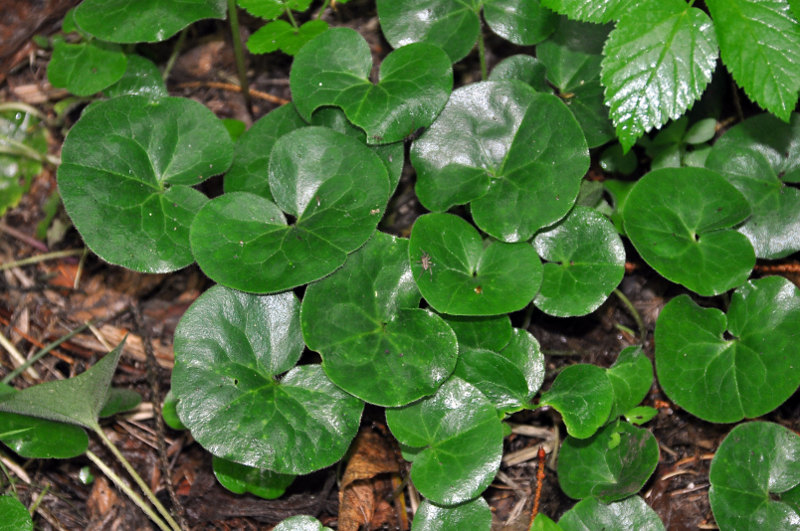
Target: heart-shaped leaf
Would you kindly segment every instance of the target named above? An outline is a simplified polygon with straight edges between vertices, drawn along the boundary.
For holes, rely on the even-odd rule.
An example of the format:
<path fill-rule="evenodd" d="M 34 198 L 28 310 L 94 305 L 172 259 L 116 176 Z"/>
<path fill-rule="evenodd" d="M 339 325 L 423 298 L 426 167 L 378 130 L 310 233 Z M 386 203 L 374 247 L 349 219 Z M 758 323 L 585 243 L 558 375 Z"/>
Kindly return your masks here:
<path fill-rule="evenodd" d="M 264 469 L 251 467 L 213 456 L 212 462 L 214 474 L 221 485 L 230 491 L 237 494 L 250 493 L 256 496 L 267 499 L 274 499 L 282 496 L 286 489 L 294 480 L 296 476 L 289 474 L 280 474 Z"/>
<path fill-rule="evenodd" d="M 372 57 L 367 42 L 354 30 L 346 28 L 334 28 L 314 38 L 297 54 L 290 73 L 290 84 L 294 101 L 300 116 L 309 121 L 314 110 L 322 106 L 331 105 L 340 107 L 351 122 L 366 131 L 368 144 L 382 144 L 400 141 L 421 127 L 430 125 L 445 105 L 452 89 L 453 78 L 450 60 L 440 48 L 431 44 L 417 43 L 393 50 L 383 61 L 380 68 L 380 82 L 374 85 L 368 78 L 372 65 Z"/>
<path fill-rule="evenodd" d="M 485 246 L 476 229 L 463 219 L 451 214 L 426 214 L 416 220 L 411 232 L 409 248 L 409 257 L 414 278 L 423 296 L 433 308 L 440 312 L 459 315 L 495 315 L 515 311 L 525 307 L 535 296 L 541 281 L 541 263 L 530 245 L 523 243 L 490 242 Z"/>
<path fill-rule="evenodd" d="M 557 12 L 568 16 L 572 19 L 586 22 L 601 23 L 606 23 L 620 18 L 627 13 L 631 6 L 636 4 L 638 0 L 597 0 L 590 2 L 583 0 L 542 0 L 542 5 Z"/>
<path fill-rule="evenodd" d="M 577 439 L 585 439 L 593 435 L 607 420 L 613 404 L 613 388 L 606 374 L 606 370 L 594 365 L 584 364 L 578 364 L 567 367 L 558 374 L 550 389 L 541 395 L 540 406 L 550 405 L 561 413 L 569 435 Z"/>
<path fill-rule="evenodd" d="M 588 150 L 580 127 L 564 104 L 555 96 L 534 92 L 529 86 L 509 81 L 475 83 L 454 91 L 440 118 L 412 145 L 411 160 L 418 174 L 416 192 L 423 205 L 434 211 L 446 210 L 454 205 L 472 202 L 471 215 L 481 229 L 498 239 L 511 242 L 530 239 L 537 230 L 561 219 L 571 208 L 578 194 L 581 179 L 588 168 Z"/>
<path fill-rule="evenodd" d="M 469 347 L 497 351 L 502 349 L 510 342 L 512 335 L 512 326 L 508 315 L 487 316 L 458 316 L 443 314 L 442 316 L 455 333 L 460 347 Z"/>
<path fill-rule="evenodd" d="M 717 173 L 705 169 L 684 167 L 680 168 L 666 168 L 650 172 L 638 181 L 628 194 L 623 211 L 624 226 L 631 241 L 644 260 L 664 277 L 681 284 L 701 295 L 708 296 L 722 293 L 743 283 L 747 278 L 755 263 L 755 252 L 746 237 L 732 228 L 749 216 L 750 209 L 744 196 Z"/>
<path fill-rule="evenodd" d="M 573 21 L 561 17 L 556 24 L 556 31 L 536 48 L 537 57 L 546 68 L 547 78 L 558 90 L 560 96 L 575 116 L 585 135 L 588 147 L 592 148 L 604 144 L 614 138 L 614 128 L 608 116 L 608 109 L 603 102 L 603 89 L 600 80 L 602 49 L 611 27 Z"/>
<path fill-rule="evenodd" d="M 411 470 L 411 478 L 419 491 L 433 502 L 442 505 L 455 505 L 476 497 L 488 486 L 498 471 L 501 459 L 503 434 L 501 424 L 493 404 L 476 388 L 459 378 L 453 377 L 443 384 L 434 395 L 402 408 L 386 410 L 386 419 L 391 431 L 401 444 L 422 449 L 415 457 Z"/>
<path fill-rule="evenodd" d="M 800 190 L 785 185 L 784 182 L 800 182 L 800 114 L 794 113 L 788 125 L 769 115 L 765 114 L 752 117 L 730 129 L 715 143 L 706 161 L 706 167 L 720 173 L 746 197 L 752 209 L 752 216 L 737 229 L 749 238 L 759 258 L 780 258 L 800 250 Z"/>
<path fill-rule="evenodd" d="M 660 385 L 670 399 L 694 415 L 711 422 L 733 422 L 766 414 L 792 395 L 800 384 L 800 367 L 795 361 L 800 354 L 800 345 L 797 341 L 797 326 L 800 321 L 800 290 L 783 277 L 768 277 L 747 282 L 733 293 L 727 316 L 715 308 L 701 308 L 685 295 L 672 299 L 661 311 L 655 328 L 656 348 L 656 368 Z"/>
<path fill-rule="evenodd" d="M 478 531 L 487 531 L 491 528 L 492 518 L 492 513 L 484 498 L 479 497 L 474 500 L 455 506 L 439 506 L 426 499 L 422 502 L 414 516 L 411 531 L 460 531 L 467 529 Z"/>
<path fill-rule="evenodd" d="M 225 19 L 227 11 L 227 3 L 223 0 L 131 0 L 84 0 L 75 10 L 75 20 L 82 30 L 106 41 L 122 43 L 153 42 L 165 40 L 193 22 L 208 18 Z"/>
<path fill-rule="evenodd" d="M 513 80 L 521 81 L 526 84 L 531 86 L 537 92 L 550 93 L 554 92 L 548 83 L 545 76 L 545 66 L 535 57 L 525 54 L 518 54 L 509 57 L 498 63 L 492 70 L 488 79 L 490 81 Z"/>
<path fill-rule="evenodd" d="M 519 45 L 533 45 L 543 40 L 553 32 L 557 18 L 553 12 L 548 9 L 541 7 L 539 0 L 483 0 L 483 14 L 486 22 L 493 31 L 505 39 Z"/>
<path fill-rule="evenodd" d="M 627 413 L 645 398 L 653 383 L 653 369 L 652 364 L 645 354 L 640 346 L 631 346 L 622 350 L 613 366 L 607 370 L 607 375 L 612 386 L 614 395 L 614 401 L 608 420 L 613 420 Z"/>
<path fill-rule="evenodd" d="M 274 143 L 269 166 L 269 187 L 276 203 L 245 192 L 227 193 L 210 201 L 198 214 L 191 228 L 190 241 L 198 264 L 209 277 L 227 286 L 250 292 L 277 292 L 307 283 L 329 274 L 343 264 L 348 254 L 358 248 L 370 237 L 381 217 L 389 197 L 389 182 L 385 167 L 378 157 L 356 139 L 324 127 L 305 127 L 283 135 Z M 283 211 L 297 219 L 294 224 L 287 226 Z"/>
<path fill-rule="evenodd" d="M 476 43 L 480 30 L 480 22 L 479 13 L 481 5 L 480 0 L 405 0 L 401 2 L 394 0 L 377 0 L 377 8 L 381 29 L 386 39 L 395 49 L 411 43 L 424 42 L 438 46 L 446 52 L 452 62 L 458 62 L 466 56 Z"/>
<path fill-rule="evenodd" d="M 48 80 L 56 87 L 65 88 L 70 92 L 79 96 L 90 96 L 108 87 L 121 79 L 126 70 L 127 58 L 119 45 L 94 40 L 75 44 L 70 44 L 63 41 L 55 41 L 52 58 L 47 69 Z"/>
<path fill-rule="evenodd" d="M 765 422 L 748 422 L 735 427 L 721 443 L 711 463 L 709 478 L 710 482 L 709 499 L 715 519 L 721 529 L 754 530 L 793 530 L 800 519 L 800 507 L 797 503 L 796 493 L 800 480 L 800 436 L 781 425 Z"/>
<path fill-rule="evenodd" d="M 172 390 L 178 400 L 178 415 L 197 441 L 213 454 L 238 463 L 285 474 L 304 474 L 332 464 L 341 458 L 357 431 L 363 406 L 361 401 L 345 393 L 328 380 L 319 365 L 296 366 L 277 380 L 278 375 L 288 370 L 299 359 L 304 347 L 300 333 L 299 303 L 291 292 L 263 296 L 241 293 L 218 285 L 204 293 L 185 313 L 175 332 L 175 366 L 172 376 Z"/>
<path fill-rule="evenodd" d="M 669 119 L 677 119 L 700 97 L 709 82 L 716 63 L 718 51 L 714 27 L 708 15 L 698 8 L 681 0 L 662 0 L 658 2 L 640 2 L 630 7 L 610 33 L 604 48 L 601 79 L 605 88 L 605 100 L 622 146 L 626 152 L 644 132 L 662 125 Z"/>
<path fill-rule="evenodd" d="M 605 504 L 596 498 L 591 497 L 581 501 L 563 515 L 557 524 L 565 531 L 581 531 L 601 529 L 611 531 L 619 531 L 635 529 L 639 531 L 664 531 L 664 526 L 660 519 L 653 509 L 649 507 L 640 496 L 632 496 L 621 501 Z"/>
<path fill-rule="evenodd" d="M 407 256 L 408 241 L 377 232 L 368 243 L 349 257 L 345 265 L 337 272 L 308 287 L 304 296 L 302 308 L 303 335 L 308 346 L 321 354 L 325 371 L 332 381 L 348 392 L 370 403 L 386 406 L 403 405 L 433 393 L 452 372 L 456 364 L 458 348 L 455 335 L 445 321 L 431 312 L 419 308 L 420 295 L 411 277 Z"/>
<path fill-rule="evenodd" d="M 625 252 L 623 244 L 612 223 L 603 215 L 591 208 L 576 206 L 566 217 L 554 226 L 537 234 L 532 242 L 538 254 L 547 261 L 543 267 L 543 278 L 540 291 L 534 301 L 537 307 L 548 314 L 561 317 L 584 315 L 590 313 L 599 307 L 622 279 L 624 274 Z"/>
<path fill-rule="evenodd" d="M 144 96 L 153 101 L 168 96 L 168 92 L 160 70 L 152 61 L 136 54 L 129 54 L 127 58 L 127 64 L 124 74 L 117 82 L 103 90 L 104 95 L 111 98 L 127 95 L 135 95 Z"/>
<path fill-rule="evenodd" d="M 58 170 L 58 183 L 65 208 L 89 248 L 106 261 L 142 272 L 168 272 L 187 266 L 194 260 L 189 247 L 189 226 L 196 213 L 208 200 L 203 194 L 190 187 L 228 168 L 232 155 L 232 142 L 220 121 L 202 104 L 183 98 L 165 98 L 154 102 L 143 96 L 126 96 L 92 104 L 69 132 L 62 148 L 62 163 Z"/>
<path fill-rule="evenodd" d="M 625 422 L 615 422 L 606 426 L 589 438 L 581 440 L 569 436 L 564 442 L 559 453 L 558 468 L 558 482 L 565 494 L 573 498 L 580 499 L 592 496 L 606 503 L 623 499 L 639 491 L 657 467 L 659 455 L 658 444 L 654 436 L 648 430 L 637 428 Z"/>
<path fill-rule="evenodd" d="M 310 40 L 328 29 L 328 24 L 324 21 L 316 19 L 306 22 L 297 28 L 283 20 L 277 20 L 270 22 L 253 33 L 247 41 L 247 48 L 251 53 L 258 54 L 273 52 L 279 49 L 289 55 L 294 55 Z"/>

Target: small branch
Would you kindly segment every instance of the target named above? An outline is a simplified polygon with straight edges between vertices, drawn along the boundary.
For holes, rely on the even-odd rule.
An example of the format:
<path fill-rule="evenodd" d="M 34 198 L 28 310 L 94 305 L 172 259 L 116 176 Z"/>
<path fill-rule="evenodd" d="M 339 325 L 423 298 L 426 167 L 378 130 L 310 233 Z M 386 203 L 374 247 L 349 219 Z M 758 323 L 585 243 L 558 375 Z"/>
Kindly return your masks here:
<path fill-rule="evenodd" d="M 162 79 L 166 82 L 170 73 L 179 54 L 185 42 L 188 29 L 188 26 L 182 30 L 169 57 L 164 70 L 162 74 Z"/>
<path fill-rule="evenodd" d="M 188 82 L 177 85 L 177 88 L 193 88 L 202 87 L 217 88 L 237 92 L 241 92 L 241 87 L 230 83 L 210 81 L 197 81 L 193 82 Z M 249 89 L 249 94 L 257 98 L 281 105 L 288 103 L 290 101 L 264 92 L 253 89 Z"/>
<path fill-rule="evenodd" d="M 483 34 L 483 25 L 481 22 L 478 38 L 478 48 L 480 65 L 481 75 L 481 79 L 484 80 L 488 79 L 488 74 L 486 60 L 485 44 Z"/>
<path fill-rule="evenodd" d="M 641 344 L 644 346 L 647 333 L 642 319 L 639 313 L 631 302 L 619 289 L 615 288 L 613 292 L 623 304 L 631 315 L 636 323 L 639 332 Z"/>
<path fill-rule="evenodd" d="M 56 251 L 34 256 L 16 261 L 0 264 L 0 271 L 10 269 L 17 267 L 35 264 L 48 260 L 72 256 L 77 256 L 84 253 L 84 249 L 73 249 L 69 250 Z"/>

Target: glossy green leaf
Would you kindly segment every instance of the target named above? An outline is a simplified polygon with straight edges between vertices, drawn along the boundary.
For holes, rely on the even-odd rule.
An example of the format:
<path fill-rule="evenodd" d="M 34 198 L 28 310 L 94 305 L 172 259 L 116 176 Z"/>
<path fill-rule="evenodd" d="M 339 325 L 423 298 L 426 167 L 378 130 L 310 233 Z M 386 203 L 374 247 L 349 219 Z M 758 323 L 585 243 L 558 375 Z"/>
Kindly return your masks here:
<path fill-rule="evenodd" d="M 614 400 L 608 420 L 613 420 L 625 414 L 640 403 L 647 395 L 653 383 L 653 369 L 652 364 L 645 354 L 640 346 L 631 346 L 622 350 L 613 366 L 606 371 L 613 390 Z"/>
<path fill-rule="evenodd" d="M 647 423 L 658 415 L 658 410 L 655 408 L 647 406 L 641 406 L 630 409 L 623 415 L 627 421 L 636 426 Z"/>
<path fill-rule="evenodd" d="M 52 59 L 48 65 L 47 72 L 48 79 L 53 86 L 66 89 L 73 94 L 80 96 L 87 96 L 92 95 L 119 81 L 126 71 L 127 59 L 120 46 L 105 42 L 94 40 L 75 44 L 70 44 L 63 41 L 55 41 Z"/>
<path fill-rule="evenodd" d="M 34 527 L 33 522 L 27 508 L 14 496 L 10 495 L 0 496 L 0 531 L 33 531 Z"/>
<path fill-rule="evenodd" d="M 384 406 L 400 406 L 432 394 L 453 371 L 456 363 L 458 350 L 455 334 L 443 319 L 429 311 L 419 308 L 420 295 L 411 277 L 407 251 L 408 242 L 379 232 L 360 249 L 351 255 L 340 270 L 308 287 L 304 295 L 301 318 L 304 338 L 309 347 L 321 354 L 325 371 L 329 378 L 344 390 L 368 402 Z"/>
<path fill-rule="evenodd" d="M 264 469 L 251 467 L 214 456 L 212 462 L 214 474 L 221 485 L 230 491 L 239 494 L 250 493 L 265 499 L 274 499 L 280 497 L 294 480 L 296 476 L 289 474 L 280 474 Z"/>
<path fill-rule="evenodd" d="M 207 200 L 203 194 L 189 187 L 228 169 L 232 155 L 232 142 L 219 120 L 202 104 L 183 98 L 166 98 L 153 102 L 142 96 L 125 96 L 93 104 L 70 131 L 62 147 L 62 163 L 58 170 L 58 183 L 65 208 L 88 247 L 106 261 L 142 272 L 152 273 L 174 271 L 192 263 L 194 259 L 189 248 L 189 226 L 196 213 Z"/>
<path fill-rule="evenodd" d="M 539 512 L 534 518 L 529 531 L 563 531 L 563 528 L 557 524 L 547 516 L 543 513 Z"/>
<path fill-rule="evenodd" d="M 800 436 L 781 425 L 765 422 L 748 422 L 735 427 L 721 443 L 711 463 L 709 478 L 710 482 L 709 499 L 714 516 L 721 529 L 752 530 L 795 530 L 800 517 L 800 510 L 790 490 L 795 490 L 800 483 Z M 784 494 L 788 494 L 787 500 L 782 499 Z"/>
<path fill-rule="evenodd" d="M 430 125 L 445 105 L 452 89 L 453 77 L 450 60 L 439 47 L 424 43 L 415 43 L 395 50 L 385 57 L 380 67 L 380 81 L 375 85 L 368 79 L 373 63 L 368 43 L 354 30 L 347 28 L 334 28 L 315 37 L 297 54 L 290 73 L 290 84 L 296 109 L 304 119 L 309 120 L 313 111 L 322 106 L 334 105 L 341 108 L 351 122 L 365 131 L 368 144 L 384 144 L 400 141 L 421 127 Z"/>
<path fill-rule="evenodd" d="M 750 208 L 744 196 L 717 173 L 704 168 L 666 168 L 650 172 L 638 181 L 628 194 L 623 211 L 625 229 L 629 238 L 643 259 L 661 275 L 704 296 L 720 294 L 741 284 L 747 279 L 755 263 L 755 256 L 752 246 L 746 237 L 732 228 L 749 216 Z"/>
<path fill-rule="evenodd" d="M 706 161 L 707 167 L 720 173 L 746 197 L 752 209 L 752 216 L 737 229 L 748 237 L 758 257 L 771 259 L 780 258 L 800 250 L 800 190 L 783 184 L 800 182 L 800 114 L 792 114 L 790 123 L 786 124 L 767 114 L 762 114 L 746 120 L 727 131 L 714 145 Z"/>
<path fill-rule="evenodd" d="M 597 0 L 589 2 L 582 0 L 542 0 L 542 5 L 557 12 L 567 16 L 572 19 L 587 22 L 600 23 L 604 23 L 619 19 L 623 16 L 634 6 L 639 3 L 638 0 Z"/>
<path fill-rule="evenodd" d="M 601 25 L 572 21 L 562 17 L 557 21 L 555 33 L 537 47 L 536 52 L 538 58 L 546 68 L 548 80 L 557 88 L 561 97 L 577 119 L 586 137 L 589 148 L 602 145 L 614 138 L 614 129 L 608 116 L 608 109 L 604 103 L 600 77 L 603 46 L 611 29 L 610 25 Z"/>
<path fill-rule="evenodd" d="M 361 246 L 373 233 L 389 198 L 389 181 L 386 169 L 380 159 L 358 140 L 324 127 L 305 127 L 283 135 L 275 142 L 269 162 L 269 187 L 275 202 L 244 192 L 227 193 L 208 202 L 197 215 L 191 227 L 190 240 L 195 258 L 205 273 L 217 282 L 240 290 L 254 292 L 278 292 L 316 280 L 334 271 L 343 264 L 348 254 Z M 295 223 L 287 225 L 284 212 L 295 218 Z"/>
<path fill-rule="evenodd" d="M 510 81 L 476 83 L 454 91 L 441 116 L 411 147 L 411 161 L 417 172 L 416 192 L 422 204 L 432 211 L 443 211 L 454 205 L 470 202 L 473 219 L 482 230 L 498 239 L 511 242 L 529 240 L 537 230 L 561 219 L 573 205 L 589 163 L 588 152 L 583 134 L 571 113 L 556 96 L 534 92 L 529 86 Z"/>
<path fill-rule="evenodd" d="M 555 14 L 548 9 L 541 7 L 539 0 L 483 0 L 483 11 L 484 19 L 494 33 L 515 44 L 522 45 L 533 45 L 543 40 L 553 31 L 556 18 Z"/>
<path fill-rule="evenodd" d="M 178 401 L 177 410 L 180 418 L 200 444 L 213 454 L 241 464 L 285 474 L 304 474 L 332 464 L 343 456 L 358 427 L 363 406 L 361 401 L 345 393 L 328 380 L 319 365 L 296 366 L 278 380 L 279 375 L 290 369 L 299 358 L 304 348 L 300 332 L 299 303 L 291 292 L 262 296 L 247 294 L 218 286 L 205 292 L 185 313 L 175 332 L 175 366 L 172 376 L 172 390 Z"/>
<path fill-rule="evenodd" d="M 466 529 L 474 531 L 490 531 L 492 520 L 492 513 L 484 498 L 479 497 L 474 500 L 455 506 L 438 506 L 426 499 L 422 502 L 414 516 L 411 531 L 462 531 Z"/>
<path fill-rule="evenodd" d="M 700 97 L 711 78 L 716 62 L 718 50 L 714 27 L 706 13 L 682 0 L 663 0 L 656 2 L 642 2 L 628 10 L 609 35 L 604 50 L 601 78 L 606 89 L 605 100 L 610 109 L 610 115 L 623 148 L 626 152 L 642 134 L 682 115 Z"/>
<path fill-rule="evenodd" d="M 503 412 L 517 411 L 527 404 L 529 397 L 527 384 L 523 372 L 510 360 L 500 354 L 487 350 L 475 349 L 468 347 L 459 348 L 458 363 L 453 374 L 470 383 L 482 392 L 493 404 L 497 409 Z"/>
<path fill-rule="evenodd" d="M 715 308 L 702 308 L 684 295 L 671 300 L 662 310 L 656 325 L 656 369 L 661 387 L 671 400 L 696 416 L 711 422 L 733 422 L 766 414 L 791 396 L 800 384 L 800 367 L 795 361 L 800 353 L 800 345 L 797 341 L 797 325 L 800 321 L 800 290 L 783 277 L 767 277 L 747 282 L 733 293 L 727 316 Z"/>
<path fill-rule="evenodd" d="M 124 344 L 124 340 L 115 349 L 93 364 L 91 368 L 76 376 L 68 379 L 44 382 L 14 393 L 5 394 L 0 397 L 0 411 L 78 425 L 92 429 L 99 429 L 98 417 L 108 397 L 111 379 L 116 368 Z"/>
<path fill-rule="evenodd" d="M 132 389 L 120 388 L 110 388 L 105 404 L 99 414 L 101 418 L 109 417 L 122 412 L 129 411 L 137 407 L 141 402 L 142 398 L 140 394 Z"/>
<path fill-rule="evenodd" d="M 584 315 L 592 312 L 600 306 L 621 281 L 624 274 L 625 250 L 622 241 L 612 223 L 604 216 L 592 208 L 576 206 L 564 219 L 552 227 L 537 234 L 532 243 L 537 252 L 545 261 L 541 289 L 534 301 L 537 307 L 548 314 L 561 317 Z"/>
<path fill-rule="evenodd" d="M 127 55 L 127 63 L 125 71 L 121 78 L 117 82 L 103 90 L 104 94 L 110 98 L 128 95 L 135 95 L 144 96 L 152 100 L 156 100 L 168 96 L 166 86 L 161 73 L 157 66 L 151 61 L 137 54 Z"/>
<path fill-rule="evenodd" d="M 29 189 L 33 178 L 41 173 L 43 166 L 42 162 L 25 154 L 32 150 L 31 155 L 44 157 L 48 149 L 48 131 L 40 121 L 32 113 L 12 111 L 0 111 L 0 217 L 9 208 L 17 205 L 22 197 Z"/>
<path fill-rule="evenodd" d="M 442 48 L 448 55 L 451 62 L 458 62 L 466 56 L 476 43 L 480 30 L 480 22 L 479 13 L 481 5 L 480 0 L 405 0 L 401 2 L 394 0 L 377 0 L 377 8 L 381 29 L 387 41 L 395 48 L 418 42 L 426 42 Z"/>
<path fill-rule="evenodd" d="M 540 349 L 540 345 L 534 336 L 525 330 L 514 327 L 510 342 L 501 350 L 499 351 L 502 356 L 511 361 L 521 370 L 527 383 L 528 389 L 528 399 L 532 398 L 539 390 L 544 380 L 545 371 L 544 362 L 544 357 Z"/>
<path fill-rule="evenodd" d="M 658 444 L 652 433 L 624 422 L 615 422 L 606 426 L 589 438 L 580 440 L 569 436 L 564 442 L 559 453 L 558 468 L 558 479 L 561 489 L 569 496 L 576 499 L 582 499 L 592 496 L 605 503 L 621 500 L 639 491 L 657 467 L 659 455 Z"/>
<path fill-rule="evenodd" d="M 458 315 L 496 315 L 523 309 L 535 296 L 541 281 L 541 263 L 530 245 L 523 243 L 488 242 L 486 247 L 476 229 L 463 219 L 451 214 L 426 214 L 416 220 L 411 232 L 409 248 L 409 256 L 413 276 L 423 296 L 433 308 L 440 312 Z"/>
<path fill-rule="evenodd" d="M 708 0 L 706 3 L 713 19 L 718 37 L 722 60 L 738 85 L 744 90 L 748 97 L 767 110 L 787 122 L 797 103 L 800 86 L 800 25 L 792 16 L 788 2 L 780 0 Z"/>
<path fill-rule="evenodd" d="M 123 43 L 156 42 L 165 40 L 190 24 L 202 19 L 213 18 L 222 19 L 226 17 L 227 5 L 226 0 L 84 0 L 75 11 L 75 20 L 81 29 L 105 41 Z"/>
<path fill-rule="evenodd" d="M 549 390 L 543 393 L 541 397 L 540 406 L 550 405 L 561 413 L 569 435 L 577 439 L 585 439 L 591 437 L 607 420 L 613 404 L 614 395 L 612 386 L 607 375 L 606 370 L 594 365 L 584 364 L 578 364 L 567 367 L 559 373 Z"/>
<path fill-rule="evenodd" d="M 558 523 L 564 531 L 595 531 L 601 529 L 605 531 L 628 531 L 634 529 L 638 531 L 664 531 L 664 526 L 656 513 L 638 496 L 633 496 L 621 501 L 605 504 L 595 498 L 588 498 L 581 501 L 563 515 Z"/>
<path fill-rule="evenodd" d="M 490 81 L 517 80 L 529 85 L 538 92 L 551 93 L 554 91 L 548 83 L 545 76 L 545 65 L 535 57 L 525 54 L 517 54 L 504 59 L 493 68 L 488 79 Z"/>
<path fill-rule="evenodd" d="M 324 21 L 315 19 L 306 22 L 297 28 L 283 20 L 275 20 L 260 28 L 249 37 L 246 44 L 249 51 L 254 54 L 262 54 L 280 50 L 289 55 L 294 55 L 310 40 L 328 29 L 328 24 Z"/>
<path fill-rule="evenodd" d="M 442 316 L 455 333 L 460 347 L 468 347 L 498 351 L 508 344 L 512 336 L 512 326 L 508 315 L 487 316 L 458 316 L 443 314 Z"/>
<path fill-rule="evenodd" d="M 314 517 L 305 515 L 300 515 L 287 518 L 274 527 L 272 531 L 333 531 L 330 527 L 324 526 Z"/>
<path fill-rule="evenodd" d="M 443 505 L 455 505 L 476 497 L 489 485 L 498 471 L 502 454 L 503 433 L 500 421 L 493 405 L 479 390 L 459 378 L 453 377 L 443 384 L 434 395 L 399 409 L 386 410 L 386 420 L 392 432 L 401 444 L 424 449 L 415 457 L 411 470 L 411 479 L 421 494 L 435 503 Z"/>
<path fill-rule="evenodd" d="M 162 407 L 162 416 L 165 422 L 171 429 L 178 430 L 186 430 L 187 428 L 180 419 L 177 412 L 177 405 L 178 401 L 170 389 L 166 395 Z"/>

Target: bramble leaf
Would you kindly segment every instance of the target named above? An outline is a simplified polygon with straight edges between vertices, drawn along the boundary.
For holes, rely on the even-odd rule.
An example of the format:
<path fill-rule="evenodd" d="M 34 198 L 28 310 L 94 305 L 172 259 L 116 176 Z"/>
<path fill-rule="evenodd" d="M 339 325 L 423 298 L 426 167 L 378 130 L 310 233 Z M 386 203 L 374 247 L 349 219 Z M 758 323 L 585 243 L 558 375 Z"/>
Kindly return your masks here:
<path fill-rule="evenodd" d="M 619 19 L 627 13 L 637 2 L 637 0 L 597 0 L 589 2 L 582 0 L 542 0 L 542 5 L 557 12 L 567 16 L 574 20 L 597 23 L 604 23 Z"/>
<path fill-rule="evenodd" d="M 328 24 L 321 20 L 311 20 L 304 23 L 298 28 L 283 20 L 275 20 L 261 27 L 249 37 L 246 44 L 249 51 L 255 54 L 261 54 L 273 52 L 279 49 L 289 55 L 294 55 L 310 40 L 328 29 Z"/>

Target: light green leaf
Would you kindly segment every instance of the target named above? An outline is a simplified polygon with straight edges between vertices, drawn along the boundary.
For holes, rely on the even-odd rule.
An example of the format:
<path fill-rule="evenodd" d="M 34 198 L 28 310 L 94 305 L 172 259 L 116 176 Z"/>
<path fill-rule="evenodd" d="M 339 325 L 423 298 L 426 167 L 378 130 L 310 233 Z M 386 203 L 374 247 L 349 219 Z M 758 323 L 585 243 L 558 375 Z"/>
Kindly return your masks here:
<path fill-rule="evenodd" d="M 269 23 L 259 29 L 249 37 L 246 46 L 251 53 L 258 54 L 273 52 L 279 49 L 289 55 L 294 55 L 308 42 L 314 37 L 328 29 L 328 24 L 324 21 L 315 19 L 306 22 L 297 28 L 283 20 L 277 20 Z"/>
<path fill-rule="evenodd" d="M 414 516 L 411 531 L 462 531 L 468 529 L 472 531 L 490 531 L 492 520 L 492 513 L 484 498 L 480 497 L 474 500 L 455 506 L 439 506 L 426 499 L 419 507 Z"/>
<path fill-rule="evenodd" d="M 63 41 L 57 41 L 54 46 L 52 59 L 48 65 L 47 74 L 48 79 L 53 86 L 66 89 L 73 94 L 80 96 L 90 96 L 108 87 L 121 79 L 126 70 L 127 58 L 120 46 L 102 41 L 91 41 L 74 44 L 69 44 Z"/>
<path fill-rule="evenodd" d="M 33 531 L 34 527 L 33 522 L 27 508 L 15 497 L 11 495 L 0 496 L 0 531 Z"/>
<path fill-rule="evenodd" d="M 275 473 L 269 470 L 242 465 L 213 455 L 212 463 L 214 474 L 221 485 L 230 491 L 237 494 L 250 493 L 265 499 L 274 499 L 282 496 L 286 489 L 295 479 L 295 475 Z"/>
<path fill-rule="evenodd" d="M 542 5 L 559 13 L 566 15 L 572 19 L 587 22 L 600 23 L 604 23 L 619 19 L 627 13 L 632 7 L 641 2 L 638 0 L 595 0 L 591 1 L 581 0 L 542 0 Z"/>

